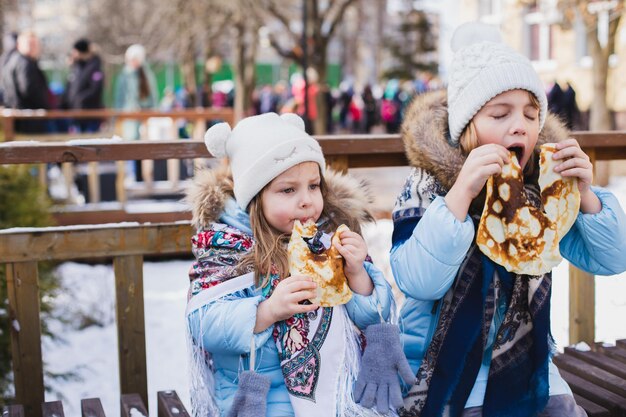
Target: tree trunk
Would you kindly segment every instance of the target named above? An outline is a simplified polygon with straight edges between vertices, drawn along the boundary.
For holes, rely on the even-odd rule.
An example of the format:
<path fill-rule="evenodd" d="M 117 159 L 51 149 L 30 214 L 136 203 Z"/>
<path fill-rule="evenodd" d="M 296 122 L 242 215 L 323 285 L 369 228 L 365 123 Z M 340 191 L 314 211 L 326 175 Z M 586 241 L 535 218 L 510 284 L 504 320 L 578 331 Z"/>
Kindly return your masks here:
<path fill-rule="evenodd" d="M 3 49 L 4 44 L 5 26 L 5 14 L 4 16 L 5 8 L 5 0 L 0 0 L 0 55 L 4 52 Z"/>
<path fill-rule="evenodd" d="M 587 32 L 588 44 L 593 63 L 592 69 L 593 85 L 594 92 L 590 109 L 590 131 L 611 130 L 611 122 L 610 111 L 606 102 L 607 92 L 608 64 L 608 51 L 600 46 L 595 31 Z"/>
<path fill-rule="evenodd" d="M 317 95 L 315 99 L 317 110 L 317 117 L 314 122 L 314 133 L 317 135 L 322 135 L 327 133 L 327 115 L 328 111 L 327 104 L 325 97 L 325 92 L 327 88 L 327 75 L 326 44 L 322 45 L 318 45 L 319 51 L 314 52 L 315 56 L 308 62 L 312 62 L 312 67 L 316 70 L 318 77 L 317 85 L 318 83 Z"/>
<path fill-rule="evenodd" d="M 258 30 L 253 27 L 249 27 L 245 22 L 243 16 L 235 25 L 236 35 L 234 61 L 235 95 L 234 106 L 234 116 L 236 121 L 240 120 L 246 116 L 251 106 L 252 94 L 255 84 L 255 70 L 256 52 L 258 40 Z"/>
<path fill-rule="evenodd" d="M 196 62 L 194 51 L 194 38 L 191 36 L 185 46 L 185 50 L 183 56 L 182 69 L 184 85 L 187 91 L 190 106 L 195 107 L 198 103 L 196 95 L 197 95 L 197 90 L 196 70 L 195 66 Z"/>
<path fill-rule="evenodd" d="M 602 48 L 598 40 L 595 29 L 591 31 L 587 29 L 587 40 L 588 46 L 593 62 L 592 68 L 593 94 L 592 102 L 590 108 L 590 120 L 589 129 L 592 131 L 603 131 L 612 130 L 611 115 L 606 101 L 607 93 L 608 63 L 609 52 L 607 48 Z M 595 161 L 594 165 L 595 183 L 601 186 L 605 186 L 608 184 L 610 175 L 610 164 L 606 161 Z"/>

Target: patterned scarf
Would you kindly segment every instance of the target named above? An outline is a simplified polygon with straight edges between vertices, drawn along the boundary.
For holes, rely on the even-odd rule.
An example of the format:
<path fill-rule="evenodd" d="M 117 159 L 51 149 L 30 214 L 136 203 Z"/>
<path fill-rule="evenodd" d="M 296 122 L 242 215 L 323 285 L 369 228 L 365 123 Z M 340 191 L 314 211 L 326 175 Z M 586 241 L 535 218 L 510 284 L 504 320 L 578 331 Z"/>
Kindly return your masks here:
<path fill-rule="evenodd" d="M 550 303 L 551 275 L 535 276 L 511 274 L 485 257 L 473 243 L 460 269 L 454 284 L 441 301 L 439 319 L 434 335 L 416 375 L 417 383 L 411 388 L 400 412 L 400 416 L 442 416 L 445 410 L 452 417 L 460 416 L 473 387 L 482 362 L 490 327 L 493 320 L 496 306 L 503 302 L 506 306 L 506 313 L 493 341 L 491 362 L 483 407 L 483 417 L 525 417 L 535 415 L 543 409 L 548 399 L 548 363 L 551 349 L 550 322 Z M 434 178 L 420 169 L 413 174 L 414 185 L 410 180 L 399 198 L 400 208 L 405 207 L 394 220 L 399 229 L 394 231 L 395 238 L 406 236 L 408 227 L 412 230 L 430 202 L 442 189 Z M 540 204 L 536 187 L 527 186 L 526 190 L 531 204 Z M 419 204 L 405 204 L 411 200 Z"/>

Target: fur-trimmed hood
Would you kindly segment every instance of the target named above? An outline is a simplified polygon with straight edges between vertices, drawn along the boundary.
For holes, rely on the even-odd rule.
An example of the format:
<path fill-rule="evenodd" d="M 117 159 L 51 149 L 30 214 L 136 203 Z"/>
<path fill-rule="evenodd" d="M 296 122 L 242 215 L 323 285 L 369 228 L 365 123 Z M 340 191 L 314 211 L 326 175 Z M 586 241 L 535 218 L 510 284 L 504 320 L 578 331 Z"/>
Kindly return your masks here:
<path fill-rule="evenodd" d="M 447 101 L 447 95 L 445 91 L 440 91 L 417 96 L 412 102 L 406 112 L 401 131 L 407 157 L 411 166 L 424 169 L 434 176 L 446 191 L 450 189 L 456 180 L 466 157 L 462 153 L 460 147 L 451 145 L 449 141 Z M 539 160 L 540 145 L 544 143 L 559 142 L 568 138 L 569 132 L 556 116 L 548 114 L 545 124 L 539 135 L 534 151 L 534 156 L 529 163 L 534 160 L 535 167 L 529 171 L 533 173 L 525 178 L 525 182 L 537 184 L 539 169 L 537 169 Z M 485 189 L 475 200 L 472 205 L 474 211 L 481 212 L 484 201 Z"/>
<path fill-rule="evenodd" d="M 448 191 L 454 183 L 466 158 L 462 153 L 460 147 L 451 145 L 449 141 L 447 104 L 447 96 L 445 92 L 434 92 L 416 97 L 407 110 L 401 129 L 406 154 L 411 166 L 428 170 Z M 535 161 L 539 161 L 538 154 L 542 143 L 559 142 L 568 138 L 569 132 L 556 116 L 549 114 L 534 149 Z"/>
<path fill-rule="evenodd" d="M 206 228 L 209 224 L 218 220 L 225 209 L 229 200 L 234 198 L 232 177 L 229 165 L 223 163 L 214 169 L 205 169 L 197 172 L 193 182 L 187 190 L 185 200 L 191 206 L 193 218 L 192 223 L 198 229 Z M 374 200 L 367 186 L 364 182 L 333 170 L 327 166 L 324 177 L 328 188 L 327 196 L 324 203 L 329 212 L 330 217 L 334 215 L 332 207 L 340 207 L 348 213 L 350 213 L 361 223 L 372 221 L 373 216 L 370 210 Z"/>

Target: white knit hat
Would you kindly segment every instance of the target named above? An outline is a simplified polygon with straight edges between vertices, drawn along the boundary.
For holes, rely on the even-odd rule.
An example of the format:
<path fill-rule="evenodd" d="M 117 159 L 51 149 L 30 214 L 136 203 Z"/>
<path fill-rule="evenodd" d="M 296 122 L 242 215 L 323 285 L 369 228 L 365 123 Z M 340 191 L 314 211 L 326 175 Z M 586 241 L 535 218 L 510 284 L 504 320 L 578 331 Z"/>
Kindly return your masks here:
<path fill-rule="evenodd" d="M 540 130 L 543 126 L 547 112 L 547 99 L 543 83 L 527 58 L 512 49 L 503 43 L 499 31 L 494 27 L 483 23 L 469 22 L 458 27 L 452 37 L 451 46 L 454 53 L 448 84 L 448 119 L 451 141 L 456 144 L 466 126 L 483 105 L 499 94 L 510 90 L 521 89 L 529 91 L 535 95 L 540 105 L 539 118 Z"/>
<path fill-rule="evenodd" d="M 256 194 L 281 173 L 302 162 L 317 162 L 323 173 L 325 169 L 325 160 L 320 146 L 316 140 L 305 132 L 304 122 L 298 115 L 291 113 L 279 115 L 274 112 L 242 119 L 233 129 L 226 123 L 219 123 L 208 129 L 205 135 L 205 143 L 210 153 L 215 157 L 229 157 L 233 177 L 235 198 L 239 206 L 245 210 Z"/>

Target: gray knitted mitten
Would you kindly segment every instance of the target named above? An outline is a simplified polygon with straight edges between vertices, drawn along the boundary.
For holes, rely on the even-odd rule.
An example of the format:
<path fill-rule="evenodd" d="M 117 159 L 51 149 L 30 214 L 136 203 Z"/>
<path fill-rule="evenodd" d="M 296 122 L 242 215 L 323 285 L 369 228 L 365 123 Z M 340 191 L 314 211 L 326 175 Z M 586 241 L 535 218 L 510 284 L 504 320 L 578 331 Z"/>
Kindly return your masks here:
<path fill-rule="evenodd" d="M 267 403 L 267 395 L 269 391 L 271 382 L 269 378 L 253 371 L 242 371 L 239 376 L 239 382 L 238 389 L 235 395 L 232 406 L 228 413 L 228 417 L 252 417 L 265 416 Z"/>
<path fill-rule="evenodd" d="M 411 385 L 415 383 L 416 377 L 412 371 L 401 347 L 399 329 L 396 325 L 385 323 L 369 325 L 365 331 L 366 341 L 366 346 L 362 359 L 361 370 L 355 386 L 355 400 L 364 407 L 371 408 L 376 404 L 377 411 L 383 413 L 401 407 L 403 403 L 402 394 L 398 374 L 403 378 L 404 382 Z"/>

